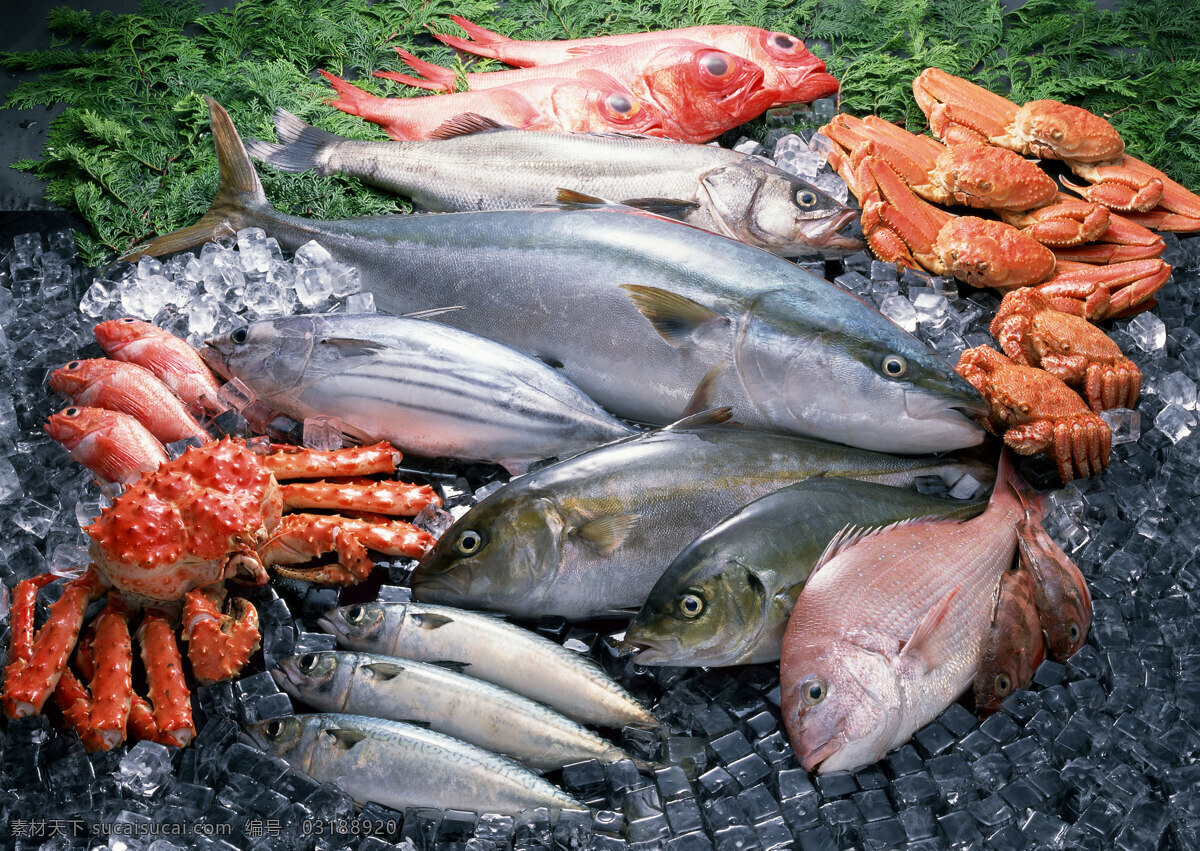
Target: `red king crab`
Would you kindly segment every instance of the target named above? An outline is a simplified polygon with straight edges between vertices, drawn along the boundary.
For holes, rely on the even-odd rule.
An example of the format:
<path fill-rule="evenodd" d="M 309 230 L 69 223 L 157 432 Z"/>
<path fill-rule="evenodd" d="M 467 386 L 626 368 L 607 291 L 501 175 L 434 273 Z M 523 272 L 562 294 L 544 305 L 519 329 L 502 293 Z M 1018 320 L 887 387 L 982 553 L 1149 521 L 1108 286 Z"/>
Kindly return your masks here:
<path fill-rule="evenodd" d="M 1090 200 L 1129 214 L 1135 222 L 1161 230 L 1189 231 L 1200 230 L 1200 198 L 1155 168 L 1124 153 L 1124 143 L 1110 122 L 1084 109 L 1052 100 L 1035 100 L 1020 106 L 983 88 L 935 68 L 928 68 L 913 81 L 915 98 L 928 119 L 933 133 L 951 146 L 966 142 L 985 142 L 1041 158 L 1061 160 L 1078 176 L 1093 184 L 1081 193 Z"/>
<path fill-rule="evenodd" d="M 0 697 L 9 718 L 38 713 L 52 692 L 89 748 L 110 748 L 124 738 L 127 726 L 134 735 L 182 746 L 195 734 L 181 660 L 171 625 L 182 606 L 183 631 L 193 672 L 202 684 L 234 676 L 260 642 L 256 611 L 243 600 L 235 599 L 231 614 L 222 613 L 226 579 L 262 585 L 268 581 L 266 566 L 297 564 L 331 551 L 338 555 L 337 565 L 275 568 L 282 575 L 325 584 L 354 584 L 372 569 L 366 550 L 420 558 L 435 541 L 432 536 L 402 521 L 302 514 L 283 516 L 284 507 L 316 507 L 410 515 L 437 498 L 430 488 L 391 481 L 279 485 L 277 477 L 359 476 L 393 472 L 399 454 L 389 444 L 327 452 L 291 448 L 268 455 L 255 454 L 243 442 L 226 438 L 192 448 L 137 480 L 87 529 L 93 563 L 82 576 L 68 583 L 35 639 L 32 628 L 36 589 L 55 578 L 47 575 L 19 583 L 12 608 L 12 641 L 5 685 Z M 140 607 L 144 612 L 138 636 L 147 679 L 149 703 L 132 693 L 130 621 Z M 76 661 L 91 687 L 91 694 L 67 667 L 89 604 L 107 594 L 108 600 L 90 635 L 83 637 Z"/>
<path fill-rule="evenodd" d="M 1055 310 L 1049 298 L 1035 290 L 1026 288 L 1006 294 L 989 328 L 1005 353 L 1016 363 L 1045 370 L 1069 385 L 1082 388 L 1089 405 L 1096 411 L 1117 407 L 1133 408 L 1139 395 L 1142 378 L 1141 372 L 1100 329 L 1082 318 Z"/>
<path fill-rule="evenodd" d="M 1018 364 L 986 345 L 964 351 L 955 369 L 984 396 L 990 407 L 989 428 L 998 434 L 1003 433 L 1004 442 L 1019 454 L 1030 455 L 1049 450 L 1064 482 L 1101 473 L 1107 466 L 1111 447 L 1111 432 L 1107 424 L 1084 403 L 1082 399 L 1059 379 L 1042 370 Z"/>

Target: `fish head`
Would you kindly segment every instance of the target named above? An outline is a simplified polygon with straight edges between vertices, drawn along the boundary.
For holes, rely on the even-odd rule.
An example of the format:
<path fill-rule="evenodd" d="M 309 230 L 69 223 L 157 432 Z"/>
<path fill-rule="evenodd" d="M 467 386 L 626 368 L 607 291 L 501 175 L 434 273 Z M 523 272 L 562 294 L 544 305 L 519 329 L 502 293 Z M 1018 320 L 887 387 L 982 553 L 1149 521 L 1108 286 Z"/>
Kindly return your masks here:
<path fill-rule="evenodd" d="M 124 317 L 117 319 L 107 320 L 95 325 L 93 333 L 102 349 L 111 356 L 130 344 L 161 336 L 166 333 L 151 323 L 131 317 Z"/>
<path fill-rule="evenodd" d="M 47 382 L 51 389 L 69 398 L 74 398 L 94 382 L 111 372 L 113 362 L 105 359 L 87 359 L 72 361 L 53 371 Z"/>
<path fill-rule="evenodd" d="M 708 202 L 706 206 L 718 218 L 725 231 L 744 242 L 762 247 L 782 256 L 793 256 L 831 249 L 851 251 L 864 248 L 862 241 L 841 235 L 840 231 L 856 217 L 855 212 L 804 179 L 768 165 L 748 161 L 712 169 L 701 178 L 701 186 Z"/>
<path fill-rule="evenodd" d="M 318 619 L 319 625 L 329 633 L 337 637 L 339 644 L 356 649 L 387 646 L 388 614 L 384 606 L 376 603 L 363 603 L 339 607 L 328 611 Z M 392 608 L 404 605 L 399 603 L 391 603 Z"/>
<path fill-rule="evenodd" d="M 645 135 L 653 135 L 662 131 L 662 116 L 656 107 L 635 95 L 633 91 L 613 77 L 598 71 L 585 71 L 580 74 L 578 80 L 565 81 L 553 89 L 551 96 L 554 111 L 563 125 L 575 128 L 577 132 L 620 132 Z"/>
<path fill-rule="evenodd" d="M 243 742 L 259 749 L 270 755 L 282 758 L 293 767 L 303 771 L 308 761 L 308 756 L 317 744 L 320 731 L 319 716 L 300 716 L 292 715 L 273 718 L 244 726 L 241 736 Z"/>
<path fill-rule="evenodd" d="M 105 434 L 125 415 L 103 409 L 80 406 L 71 406 L 49 417 L 44 427 L 45 432 L 54 440 L 71 450 L 87 438 L 97 441 L 102 441 Z"/>
<path fill-rule="evenodd" d="M 209 367 L 226 379 L 239 378 L 260 394 L 268 395 L 298 387 L 313 352 L 315 333 L 313 320 L 306 316 L 297 316 L 282 320 L 264 320 L 240 327 L 220 336 L 206 340 L 201 356 Z"/>
<path fill-rule="evenodd" d="M 423 602 L 502 609 L 509 604 L 527 604 L 540 596 L 539 591 L 555 574 L 561 564 L 565 538 L 565 525 L 554 501 L 520 486 L 519 482 L 504 487 L 487 497 L 463 515 L 444 533 L 435 546 L 420 562 L 411 580 L 414 597 Z"/>
<path fill-rule="evenodd" d="M 771 290 L 758 295 L 740 321 L 735 353 L 738 375 L 751 402 L 771 427 L 876 451 L 911 454 L 945 451 L 980 444 L 985 431 L 972 417 L 986 418 L 987 405 L 977 391 L 931 350 L 856 296 L 833 286 L 814 297 L 791 288 Z"/>
<path fill-rule="evenodd" d="M 764 71 L 753 62 L 722 50 L 694 45 L 679 44 L 663 48 L 643 68 L 640 77 L 650 98 L 679 128 L 679 137 L 687 139 L 707 139 L 718 135 L 726 129 L 759 114 L 770 106 L 774 99 L 774 90 L 763 87 Z"/>
<path fill-rule="evenodd" d="M 295 697 L 322 708 L 337 706 L 340 710 L 349 694 L 357 655 L 343 652 L 324 651 L 293 656 L 281 661 L 271 674 L 282 690 Z"/>
<path fill-rule="evenodd" d="M 626 632 L 626 641 L 643 648 L 634 661 L 646 665 L 719 666 L 773 661 L 778 655 L 763 657 L 754 654 L 768 626 L 772 608 L 785 604 L 789 612 L 793 601 L 784 592 L 781 602 L 778 576 L 760 571 L 723 545 L 706 541 L 707 535 L 683 551 L 664 572 Z M 787 621 L 786 612 L 779 618 L 780 634 Z"/>
<path fill-rule="evenodd" d="M 811 640 L 800 648 L 786 647 L 781 694 L 781 704 L 784 723 L 799 760 L 806 770 L 822 773 L 856 770 L 878 761 L 890 746 L 901 723 L 902 699 L 898 675 L 891 659 L 868 642 L 858 643 L 852 637 L 839 636 L 819 642 Z"/>

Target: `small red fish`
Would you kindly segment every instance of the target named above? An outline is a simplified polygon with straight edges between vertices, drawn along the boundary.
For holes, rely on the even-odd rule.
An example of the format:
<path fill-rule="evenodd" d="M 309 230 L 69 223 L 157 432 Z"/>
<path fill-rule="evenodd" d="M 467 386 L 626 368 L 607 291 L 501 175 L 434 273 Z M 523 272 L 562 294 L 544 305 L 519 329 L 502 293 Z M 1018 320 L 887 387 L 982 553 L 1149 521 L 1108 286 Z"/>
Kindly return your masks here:
<path fill-rule="evenodd" d="M 219 384 L 195 350 L 183 340 L 148 322 L 127 317 L 103 322 L 95 327 L 94 334 L 101 347 L 110 358 L 139 365 L 147 369 L 162 381 L 188 406 L 197 404 L 210 414 L 220 413 L 218 401 Z"/>
<path fill-rule="evenodd" d="M 500 124 L 527 130 L 570 132 L 618 132 L 661 137 L 667 135 L 661 111 L 645 104 L 626 87 L 610 77 L 597 73 L 585 75 L 580 79 L 538 79 L 516 86 L 422 98 L 385 98 L 372 95 L 329 73 L 321 70 L 339 96 L 329 104 L 340 110 L 380 125 L 391 138 L 401 140 L 440 138 L 439 131 L 458 116 L 468 113 L 481 115 Z"/>
<path fill-rule="evenodd" d="M 450 18 L 468 33 L 467 39 L 434 33 L 434 37 L 453 48 L 467 53 L 499 59 L 507 64 L 522 67 L 551 65 L 619 47 L 682 38 L 710 46 L 755 62 L 764 72 L 763 86 L 776 93 L 773 105 L 807 102 L 836 93 L 838 86 L 837 80 L 825 73 L 825 63 L 807 50 L 800 38 L 781 32 L 772 32 L 757 27 L 722 25 L 700 26 L 663 31 L 614 35 L 583 39 L 552 41 L 522 41 L 509 38 L 483 28 L 457 15 Z"/>
<path fill-rule="evenodd" d="M 665 40 L 649 44 L 637 44 L 589 55 L 561 64 L 465 75 L 472 92 L 524 84 L 544 78 L 579 79 L 586 74 L 603 74 L 626 86 L 644 104 L 656 106 L 664 121 L 664 135 L 684 141 L 704 142 L 761 114 L 774 100 L 774 91 L 763 87 L 764 72 L 758 65 L 739 56 L 687 40 Z M 454 72 L 399 51 L 402 57 L 428 78 L 420 79 L 388 72 L 376 72 L 376 76 L 439 91 L 453 91 L 455 80 Z"/>
<path fill-rule="evenodd" d="M 72 406 L 50 417 L 44 429 L 50 437 L 64 446 L 71 458 L 89 469 L 103 482 L 119 482 L 132 485 L 144 472 L 153 471 L 168 460 L 164 448 L 144 426 L 128 414 L 99 408 Z"/>
<path fill-rule="evenodd" d="M 1031 491 L 1026 499 L 1024 517 L 1017 523 L 1018 551 L 1022 566 L 1029 570 L 1034 579 L 1033 592 L 1047 646 L 1053 658 L 1065 662 L 1085 644 L 1091 620 L 1091 599 L 1086 580 L 1076 564 L 1047 533 L 1043 524 L 1043 497 Z"/>
<path fill-rule="evenodd" d="M 1045 656 L 1045 643 L 1034 597 L 1034 581 L 1030 571 L 1022 566 L 1004 571 L 1001 578 L 995 610 L 981 650 L 979 670 L 974 679 L 973 688 L 977 712 L 982 715 L 992 715 L 1007 696 L 1017 689 L 1027 687 Z"/>
<path fill-rule="evenodd" d="M 50 374 L 50 388 L 68 398 L 76 404 L 122 412 L 133 417 L 144 426 L 163 444 L 190 437 L 197 437 L 206 442 L 213 439 L 187 410 L 177 396 L 149 370 L 136 364 L 101 358 L 74 360 Z"/>

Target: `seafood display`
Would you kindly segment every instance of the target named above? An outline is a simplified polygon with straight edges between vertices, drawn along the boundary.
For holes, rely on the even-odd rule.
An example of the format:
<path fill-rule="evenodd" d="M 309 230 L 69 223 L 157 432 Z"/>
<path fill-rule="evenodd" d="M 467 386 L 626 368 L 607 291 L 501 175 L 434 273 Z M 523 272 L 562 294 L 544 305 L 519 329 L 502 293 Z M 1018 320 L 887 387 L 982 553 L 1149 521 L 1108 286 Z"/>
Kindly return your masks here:
<path fill-rule="evenodd" d="M 314 415 L 338 416 L 343 432 L 365 442 L 384 440 L 408 453 L 431 457 L 493 461 L 513 472 L 523 472 L 531 462 L 552 456 L 567 455 L 634 433 L 633 429 L 612 417 L 547 364 L 473 334 L 424 319 L 344 314 L 335 316 L 299 315 L 284 319 L 259 321 L 207 342 L 206 361 L 227 378 L 236 377 L 274 409 L 302 421 Z"/>
<path fill-rule="evenodd" d="M 512 814 L 545 806 L 556 813 L 565 808 L 579 809 L 583 805 L 519 764 L 448 736 L 418 726 L 360 716 L 334 713 L 290 716 L 250 725 L 243 735 L 256 746 L 321 782 L 333 782 L 359 803 L 375 802 L 401 810 L 410 807 L 458 808 L 481 807 L 490 812 Z"/>
<path fill-rule="evenodd" d="M 606 762 L 629 758 L 623 751 L 570 719 L 536 702 L 508 690 L 440 666 L 395 657 L 342 651 L 310 654 L 283 660 L 273 675 L 286 692 L 322 712 L 341 713 L 415 723 L 497 754 L 504 754 L 534 770 L 545 771 L 590 758 Z"/>
<path fill-rule="evenodd" d="M 979 394 L 929 349 L 850 293 L 776 256 L 695 228 L 599 202 L 579 204 L 578 209 L 413 215 L 324 222 L 285 215 L 272 210 L 227 113 L 210 101 L 223 184 L 210 211 L 198 224 L 152 241 L 128 256 L 173 253 L 239 228 L 261 226 L 292 250 L 316 237 L 334 258 L 359 266 L 363 285 L 384 311 L 407 313 L 461 306 L 465 309 L 437 316 L 438 321 L 482 335 L 560 366 L 563 374 L 613 415 L 652 424 L 671 423 L 687 412 L 728 405 L 739 422 L 891 452 L 917 453 L 961 448 L 982 442 L 983 432 L 970 417 L 984 411 Z"/>
<path fill-rule="evenodd" d="M 427 211 L 446 212 L 511 209 L 555 202 L 560 187 L 649 209 L 783 256 L 862 248 L 861 242 L 839 234 L 855 214 L 811 183 L 751 156 L 723 148 L 609 134 L 566 134 L 517 130 L 477 116 L 459 116 L 432 140 L 382 143 L 346 139 L 306 124 L 284 110 L 275 111 L 276 143 L 248 140 L 248 153 L 287 172 L 313 169 L 322 174 L 347 174 L 384 189 L 407 195 Z"/>
<path fill-rule="evenodd" d="M 983 502 L 951 500 L 924 495 L 907 489 L 849 478 L 813 477 L 758 498 L 709 529 L 679 553 L 662 574 L 626 631 L 626 640 L 641 649 L 635 660 L 644 665 L 720 666 L 775 662 L 795 600 L 826 545 L 847 525 L 881 526 L 917 517 L 968 518 L 983 510 Z"/>

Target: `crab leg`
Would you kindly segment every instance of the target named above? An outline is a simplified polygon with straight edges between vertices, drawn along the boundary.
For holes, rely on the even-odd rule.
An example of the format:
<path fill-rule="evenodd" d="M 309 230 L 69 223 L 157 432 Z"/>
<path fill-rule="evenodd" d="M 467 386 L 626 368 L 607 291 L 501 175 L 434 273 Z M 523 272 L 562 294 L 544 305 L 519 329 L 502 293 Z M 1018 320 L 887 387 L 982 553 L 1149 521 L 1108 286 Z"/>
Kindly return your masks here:
<path fill-rule="evenodd" d="M 149 703 L 153 706 L 153 717 L 158 735 L 154 737 L 156 741 L 181 747 L 186 746 L 196 733 L 190 704 L 190 694 L 184 679 L 181 657 L 172 626 L 165 613 L 156 609 L 147 609 L 138 632 L 138 640 L 147 681 Z M 103 657 L 96 659 L 101 668 L 106 662 Z"/>
<path fill-rule="evenodd" d="M 1175 215 L 1172 230 L 1191 231 L 1200 230 L 1200 197 L 1152 166 L 1126 154 L 1117 165 L 1097 169 L 1108 179 L 1112 179 L 1110 175 L 1115 174 L 1131 182 L 1141 181 L 1145 183 L 1160 182 L 1162 190 L 1161 199 L 1157 200 L 1157 205 Z M 1153 210 L 1156 205 L 1152 203 L 1148 206 L 1143 205 L 1133 208 L 1139 212 L 1147 212 Z M 1076 173 L 1089 180 L 1088 176 L 1073 166 Z"/>
<path fill-rule="evenodd" d="M 59 599 L 51 607 L 48 620 L 37 633 L 28 652 L 28 660 L 15 670 L 10 664 L 2 699 L 8 717 L 15 718 L 39 713 L 46 700 L 54 690 L 65 668 L 71 652 L 77 641 L 85 611 L 92 602 L 105 594 L 106 586 L 94 568 L 90 567 L 82 576 L 68 583 Z M 26 616 L 20 615 L 22 623 Z"/>
<path fill-rule="evenodd" d="M 322 451 L 288 446 L 272 447 L 281 450 L 260 457 L 262 465 L 278 479 L 331 477 L 336 476 L 361 476 L 379 473 L 393 473 L 401 457 L 401 453 L 385 441 L 369 446 L 355 447 L 331 451 Z"/>
<path fill-rule="evenodd" d="M 420 558 L 437 542 L 434 536 L 403 521 L 376 523 L 345 517 L 297 514 L 285 516 L 275 534 L 259 550 L 263 563 L 274 566 L 304 563 L 324 553 L 335 552 L 339 558 L 339 564 L 300 569 L 275 567 L 275 572 L 281 576 L 323 584 L 355 584 L 368 577 L 373 565 L 367 553 L 368 548 L 390 555 Z"/>
<path fill-rule="evenodd" d="M 188 656 L 197 679 L 206 685 L 232 676 L 242 669 L 259 643 L 260 635 L 257 611 L 251 603 L 239 597 L 232 601 L 230 615 L 221 611 L 226 598 L 224 587 L 221 582 L 188 591 L 185 597 L 183 611 L 184 639 L 189 642 Z"/>
<path fill-rule="evenodd" d="M 11 682 L 14 672 L 23 669 L 31 657 L 34 631 L 34 618 L 37 592 L 43 587 L 59 577 L 48 573 L 18 582 L 10 610 L 10 661 L 7 668 L 6 681 Z"/>
<path fill-rule="evenodd" d="M 55 690 L 55 698 L 63 711 L 64 719 L 77 732 L 88 751 L 109 750 L 124 740 L 132 698 L 132 645 L 129 630 L 130 609 L 119 597 L 110 596 L 106 607 L 97 618 L 93 633 L 81 641 L 76 656 L 77 663 L 90 684 L 90 693 L 68 668 L 64 671 Z M 96 646 L 102 648 L 103 662 L 96 666 L 94 656 Z"/>
<path fill-rule="evenodd" d="M 1080 316 L 1093 321 L 1130 316 L 1154 306 L 1155 300 L 1151 297 L 1169 278 L 1172 267 L 1158 259 L 1097 266 L 1065 261 L 1059 262 L 1055 275 L 1036 288 L 1049 297 L 1054 309 Z"/>
<path fill-rule="evenodd" d="M 1110 213 L 1108 227 L 1096 240 L 1103 244 L 1067 247 L 1054 247 L 1054 253 L 1058 259 L 1097 264 L 1111 264 L 1136 260 L 1154 259 L 1161 256 L 1166 247 L 1162 238 L 1149 229 L 1133 221 L 1126 215 Z"/>
<path fill-rule="evenodd" d="M 342 511 L 356 510 L 371 511 L 389 515 L 414 516 L 429 504 L 440 505 L 441 501 L 431 486 L 411 484 L 395 481 L 372 481 L 365 480 L 340 483 L 319 482 L 311 483 L 285 484 L 281 486 L 284 510 L 323 508 Z"/>

